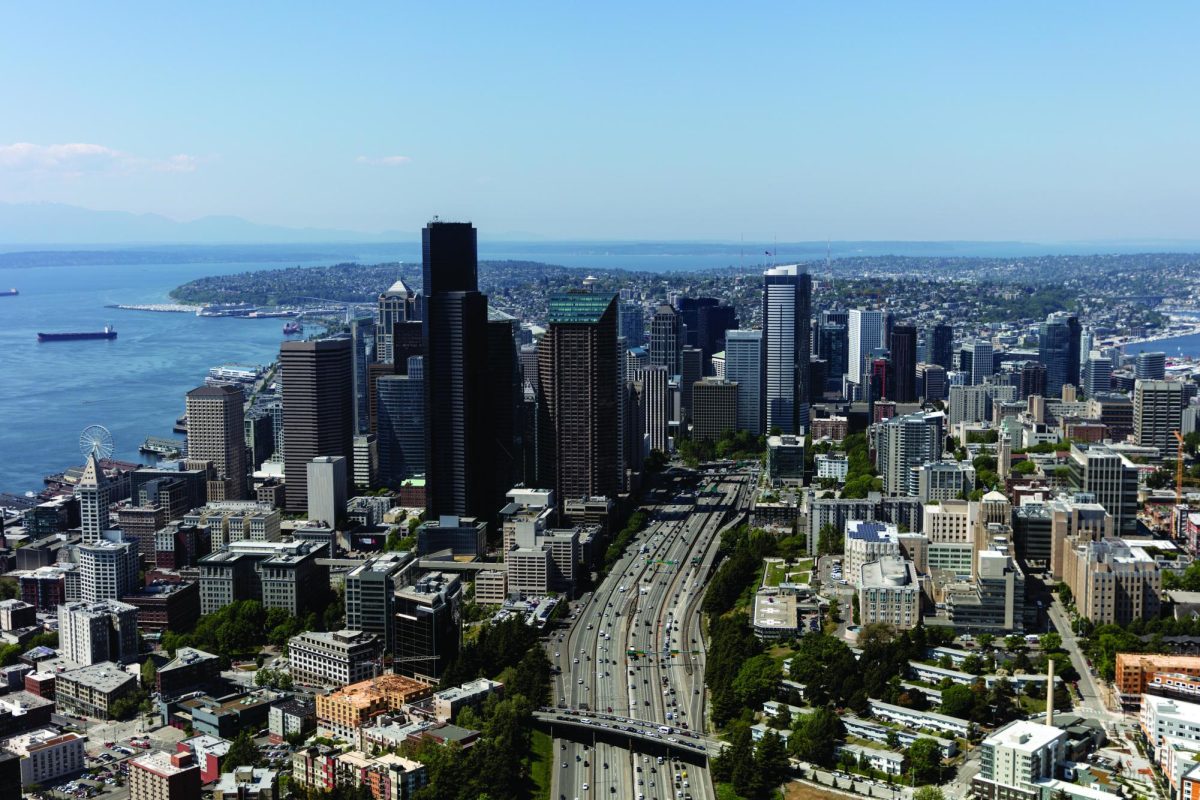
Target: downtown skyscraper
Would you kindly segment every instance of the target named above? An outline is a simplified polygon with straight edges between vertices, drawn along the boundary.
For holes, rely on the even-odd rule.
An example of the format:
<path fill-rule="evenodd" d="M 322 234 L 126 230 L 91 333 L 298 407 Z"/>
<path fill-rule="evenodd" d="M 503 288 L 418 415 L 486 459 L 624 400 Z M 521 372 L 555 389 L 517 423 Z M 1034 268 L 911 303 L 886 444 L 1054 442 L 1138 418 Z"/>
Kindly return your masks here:
<path fill-rule="evenodd" d="M 188 456 L 191 460 L 211 461 L 216 473 L 215 479 L 208 482 L 207 496 L 210 501 L 243 500 L 248 497 L 245 428 L 242 390 L 234 386 L 202 386 L 187 392 L 186 401 Z"/>
<path fill-rule="evenodd" d="M 811 296 L 811 276 L 796 264 L 769 268 L 764 274 L 763 331 L 766 425 L 768 432 L 777 428 L 784 434 L 797 434 L 808 427 L 810 394 L 809 379 L 809 358 L 811 350 L 810 300 Z"/>
<path fill-rule="evenodd" d="M 853 309 L 848 312 L 847 322 L 848 328 L 848 348 L 846 377 L 852 383 L 861 385 L 865 382 L 869 361 L 878 349 L 882 347 L 885 323 L 885 312 L 877 310 Z"/>
<path fill-rule="evenodd" d="M 286 507 L 290 513 L 306 514 L 308 507 L 307 472 L 309 463 L 318 456 L 344 456 L 347 460 L 348 473 L 353 474 L 354 403 L 352 349 L 351 339 L 327 339 L 315 341 L 286 341 L 280 348 L 280 375 L 282 383 L 282 402 L 286 443 L 285 451 Z"/>
<path fill-rule="evenodd" d="M 616 295 L 575 292 L 550 297 L 548 328 L 539 345 L 540 436 L 540 458 L 539 477 L 548 488 L 553 488 L 560 504 L 572 499 L 595 496 L 615 497 L 621 491 L 623 471 L 619 424 L 620 387 L 619 383 L 618 310 Z"/>
<path fill-rule="evenodd" d="M 477 231 L 470 223 L 434 221 L 430 222 L 422 231 L 424 312 L 423 327 L 426 416 L 426 506 L 430 516 L 451 515 L 487 518 L 497 509 L 490 508 L 490 478 L 486 443 L 488 330 L 487 298 L 477 290 Z"/>
<path fill-rule="evenodd" d="M 1080 374 L 1080 351 L 1082 330 L 1077 318 L 1072 315 L 1059 312 L 1049 315 L 1039 328 L 1038 360 L 1046 366 L 1046 397 L 1059 398 L 1064 384 L 1079 386 Z"/>

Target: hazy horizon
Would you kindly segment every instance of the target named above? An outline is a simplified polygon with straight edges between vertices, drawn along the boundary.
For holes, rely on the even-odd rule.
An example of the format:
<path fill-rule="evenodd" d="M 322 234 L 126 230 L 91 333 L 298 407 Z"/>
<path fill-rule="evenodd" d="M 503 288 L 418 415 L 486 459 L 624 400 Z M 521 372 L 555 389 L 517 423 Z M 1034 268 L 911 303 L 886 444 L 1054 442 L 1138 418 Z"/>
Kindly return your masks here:
<path fill-rule="evenodd" d="M 187 220 L 233 216 L 265 226 L 357 232 L 416 231 L 430 216 L 471 220 L 494 236 L 595 241 L 999 241 L 1003 242 L 1192 241 L 1200 239 L 1200 164 L 1191 157 L 1200 111 L 1190 98 L 1200 70 L 1191 52 L 1200 7 L 1182 2 L 1143 7 L 1089 3 L 840 7 L 782 3 L 735 7 L 664 4 L 429 5 L 366 4 L 350 15 L 335 7 L 193 7 L 31 6 L 12 18 L 0 65 L 7 79 L 0 88 L 0 202 L 50 203 Z"/>

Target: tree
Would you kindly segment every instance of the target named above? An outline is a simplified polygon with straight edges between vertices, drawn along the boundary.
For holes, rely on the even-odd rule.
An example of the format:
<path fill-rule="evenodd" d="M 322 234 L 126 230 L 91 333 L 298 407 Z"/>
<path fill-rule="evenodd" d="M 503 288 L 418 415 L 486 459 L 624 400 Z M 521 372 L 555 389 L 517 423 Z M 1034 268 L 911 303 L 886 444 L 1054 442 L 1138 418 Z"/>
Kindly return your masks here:
<path fill-rule="evenodd" d="M 942 692 L 941 713 L 951 716 L 967 719 L 970 717 L 975 704 L 975 696 L 969 687 L 959 684 L 955 684 Z"/>
<path fill-rule="evenodd" d="M 152 658 L 147 658 L 141 668 L 141 678 L 142 686 L 148 689 L 152 687 L 156 687 L 157 666 Z"/>
<path fill-rule="evenodd" d="M 837 742 L 844 738 L 845 728 L 841 720 L 832 709 L 825 707 L 816 710 L 801 719 L 789 740 L 789 744 L 794 755 L 799 759 L 823 766 L 831 766 L 834 762 Z"/>
<path fill-rule="evenodd" d="M 222 770 L 231 771 L 240 766 L 254 766 L 258 764 L 260 756 L 259 750 L 252 740 L 249 729 L 242 729 L 231 744 L 225 759 L 222 763 Z"/>
<path fill-rule="evenodd" d="M 913 800 L 945 800 L 945 796 L 941 788 L 936 786 L 921 786 L 913 795 Z"/>
<path fill-rule="evenodd" d="M 912 771 L 914 782 L 918 784 L 936 783 L 940 781 L 941 765 L 941 751 L 937 742 L 929 738 L 921 737 L 914 741 L 908 750 L 906 756 L 907 768 Z"/>
<path fill-rule="evenodd" d="M 771 696 L 781 677 L 779 664 L 770 655 L 762 654 L 747 659 L 742 665 L 732 685 L 741 705 L 756 708 Z"/>
<path fill-rule="evenodd" d="M 1056 632 L 1050 632 L 1041 635 L 1039 638 L 1039 644 L 1042 651 L 1046 653 L 1051 653 L 1059 650 L 1062 646 L 1062 636 Z"/>
<path fill-rule="evenodd" d="M 768 731 L 759 741 L 756 747 L 754 757 L 755 765 L 759 778 L 760 786 L 762 791 L 769 791 L 785 782 L 790 768 L 786 746 L 780 736 L 772 731 Z"/>

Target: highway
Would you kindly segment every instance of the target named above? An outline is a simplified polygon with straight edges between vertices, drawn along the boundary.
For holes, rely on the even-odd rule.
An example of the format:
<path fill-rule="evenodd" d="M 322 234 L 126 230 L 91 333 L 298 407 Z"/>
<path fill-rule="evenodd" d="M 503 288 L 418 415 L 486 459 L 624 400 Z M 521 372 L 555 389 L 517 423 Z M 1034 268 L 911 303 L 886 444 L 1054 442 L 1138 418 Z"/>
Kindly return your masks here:
<path fill-rule="evenodd" d="M 719 531 L 744 505 L 754 478 L 731 474 L 700 480 L 691 499 L 675 495 L 643 508 L 651 519 L 595 591 L 572 604 L 571 627 L 552 636 L 548 645 L 552 662 L 562 670 L 555 680 L 554 699 L 559 708 L 594 712 L 599 715 L 658 723 L 657 735 L 679 741 L 696 741 L 680 732 L 705 732 L 704 647 L 700 630 L 699 604 L 719 543 Z M 639 744 L 635 737 L 618 744 L 600 728 L 590 742 L 582 735 L 554 739 L 554 775 L 552 796 L 561 800 L 615 798 L 715 800 L 708 769 L 663 756 L 663 748 Z M 700 491 L 715 484 L 715 494 Z"/>

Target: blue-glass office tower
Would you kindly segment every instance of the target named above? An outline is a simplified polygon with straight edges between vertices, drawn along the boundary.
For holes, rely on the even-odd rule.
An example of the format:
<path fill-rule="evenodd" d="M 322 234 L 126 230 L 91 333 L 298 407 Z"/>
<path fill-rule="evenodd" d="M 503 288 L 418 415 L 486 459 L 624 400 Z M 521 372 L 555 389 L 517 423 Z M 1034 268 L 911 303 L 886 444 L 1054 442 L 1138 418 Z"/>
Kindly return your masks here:
<path fill-rule="evenodd" d="M 1080 352 L 1081 327 L 1076 317 L 1061 312 L 1052 314 L 1039 326 L 1039 361 L 1046 366 L 1046 397 L 1059 398 L 1064 384 L 1079 386 Z"/>
<path fill-rule="evenodd" d="M 377 441 L 380 482 L 390 488 L 398 488 L 405 479 L 425 473 L 425 389 L 423 357 L 413 356 L 406 361 L 406 375 L 384 375 L 376 380 L 378 426 Z"/>
<path fill-rule="evenodd" d="M 764 274 L 763 331 L 766 425 L 768 431 L 778 428 L 784 433 L 795 434 L 808 427 L 810 394 L 808 361 L 811 350 L 810 304 L 811 300 L 811 276 L 796 264 L 769 268 Z"/>

